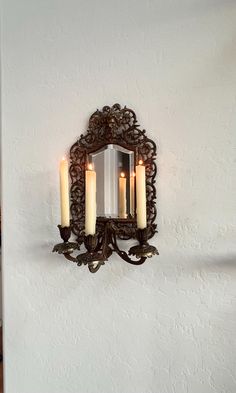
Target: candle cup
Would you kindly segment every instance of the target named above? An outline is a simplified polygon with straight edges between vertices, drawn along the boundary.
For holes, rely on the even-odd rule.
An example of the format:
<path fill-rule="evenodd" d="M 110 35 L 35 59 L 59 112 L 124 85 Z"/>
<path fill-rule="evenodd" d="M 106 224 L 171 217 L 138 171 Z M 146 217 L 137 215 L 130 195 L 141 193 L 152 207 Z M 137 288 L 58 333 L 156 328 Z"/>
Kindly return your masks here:
<path fill-rule="evenodd" d="M 144 245 L 148 244 L 148 228 L 143 228 L 145 229 L 137 229 L 136 233 L 136 237 L 140 244 L 140 245 Z"/>
<path fill-rule="evenodd" d="M 133 255 L 137 258 L 147 257 L 151 257 L 155 255 L 159 255 L 158 250 L 153 246 L 148 244 L 149 231 L 148 226 L 147 228 L 141 229 L 137 229 L 136 233 L 136 237 L 139 242 L 139 245 L 134 246 L 130 248 L 129 253 L 129 255 Z"/>
<path fill-rule="evenodd" d="M 84 243 L 87 250 L 90 254 L 94 253 L 95 250 L 97 246 L 98 240 L 96 233 L 95 235 L 89 235 L 85 236 L 85 238 Z"/>
<path fill-rule="evenodd" d="M 62 227 L 61 225 L 58 225 L 59 230 L 60 234 L 60 235 L 62 239 L 65 243 L 69 241 L 71 234 L 71 228 L 70 226 L 66 227 Z"/>
<path fill-rule="evenodd" d="M 89 272 L 93 273 L 97 272 L 100 267 L 100 266 L 104 264 L 105 259 L 102 253 L 97 251 L 98 242 L 98 238 L 96 234 L 94 235 L 89 235 L 85 236 L 84 242 L 87 252 L 86 252 L 77 256 L 77 265 L 80 266 L 83 264 L 86 265 L 88 264 Z"/>
<path fill-rule="evenodd" d="M 73 242 L 69 242 L 69 241 L 71 234 L 71 227 L 63 227 L 60 225 L 58 225 L 60 235 L 63 241 L 63 243 L 60 243 L 54 246 L 53 251 L 53 252 L 57 252 L 60 254 L 71 254 L 75 251 L 73 250 L 79 249 L 79 247 L 78 243 Z"/>

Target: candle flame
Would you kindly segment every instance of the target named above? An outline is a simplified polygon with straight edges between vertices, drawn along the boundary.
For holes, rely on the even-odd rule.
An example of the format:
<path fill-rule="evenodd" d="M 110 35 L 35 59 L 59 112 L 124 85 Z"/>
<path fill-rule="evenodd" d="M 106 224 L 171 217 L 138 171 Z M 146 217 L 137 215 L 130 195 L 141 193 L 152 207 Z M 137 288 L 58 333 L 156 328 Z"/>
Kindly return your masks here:
<path fill-rule="evenodd" d="M 62 158 L 62 161 L 65 161 L 66 159 L 64 155 Z"/>
<path fill-rule="evenodd" d="M 143 165 L 143 160 L 139 160 L 139 165 Z"/>
<path fill-rule="evenodd" d="M 132 175 L 134 178 L 136 175 L 136 173 L 134 171 Z"/>
<path fill-rule="evenodd" d="M 125 178 L 125 173 L 123 172 L 121 172 L 120 176 L 123 178 Z"/>
<path fill-rule="evenodd" d="M 93 170 L 93 165 L 94 164 L 90 163 L 88 165 L 88 170 Z"/>

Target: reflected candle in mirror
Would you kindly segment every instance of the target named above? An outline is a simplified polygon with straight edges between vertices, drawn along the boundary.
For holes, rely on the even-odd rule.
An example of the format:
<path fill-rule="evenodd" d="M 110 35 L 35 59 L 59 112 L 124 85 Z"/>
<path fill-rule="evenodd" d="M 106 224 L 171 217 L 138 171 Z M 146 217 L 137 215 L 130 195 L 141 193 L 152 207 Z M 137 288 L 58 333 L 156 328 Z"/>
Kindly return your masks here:
<path fill-rule="evenodd" d="M 87 171 L 86 169 L 85 182 L 85 232 L 86 236 L 91 235 L 95 235 L 96 231 L 96 173 L 94 169 L 92 164 L 90 164 L 89 163 Z"/>
<path fill-rule="evenodd" d="M 135 208 L 135 197 L 134 199 L 135 193 L 134 194 L 135 186 L 135 175 L 134 171 L 132 175 L 131 173 L 130 180 L 130 212 L 131 216 L 134 216 Z"/>
<path fill-rule="evenodd" d="M 142 229 L 146 228 L 147 224 L 146 202 L 146 180 L 145 167 L 142 160 L 140 160 L 138 165 L 136 167 L 136 193 L 137 213 L 137 228 Z"/>
<path fill-rule="evenodd" d="M 68 162 L 63 156 L 63 158 L 60 163 L 60 192 L 61 212 L 61 226 L 64 227 L 69 227 L 70 225 L 70 220 L 69 193 L 69 189 L 68 168 Z"/>
<path fill-rule="evenodd" d="M 127 218 L 127 214 L 126 197 L 126 183 L 127 181 L 125 177 L 125 174 L 122 172 L 119 179 L 119 217 L 122 218 Z"/>

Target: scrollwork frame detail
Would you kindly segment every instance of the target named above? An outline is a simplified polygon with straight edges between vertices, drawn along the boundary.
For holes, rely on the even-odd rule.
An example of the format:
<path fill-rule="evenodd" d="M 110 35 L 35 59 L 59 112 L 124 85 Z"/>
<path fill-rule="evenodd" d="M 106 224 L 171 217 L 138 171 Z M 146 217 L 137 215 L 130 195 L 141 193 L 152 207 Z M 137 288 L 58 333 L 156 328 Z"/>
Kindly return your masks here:
<path fill-rule="evenodd" d="M 101 148 L 108 144 L 116 144 L 134 152 L 136 165 L 141 159 L 146 167 L 146 185 L 147 207 L 147 222 L 149 230 L 149 238 L 153 237 L 156 231 L 156 226 L 155 222 L 157 213 L 156 208 L 156 195 L 155 178 L 157 173 L 156 158 L 156 146 L 155 142 L 147 137 L 145 130 L 140 129 L 135 112 L 125 106 L 123 108 L 118 104 L 114 104 L 112 107 L 106 106 L 92 114 L 90 118 L 87 132 L 78 139 L 72 146 L 70 150 L 71 206 L 71 226 L 72 232 L 76 235 L 79 245 L 84 242 L 85 235 L 84 231 L 85 219 L 85 171 L 88 161 L 88 154 Z M 135 237 L 137 227 L 135 218 L 129 218 L 126 220 L 117 218 L 115 220 L 118 232 L 116 236 L 126 240 Z M 108 218 L 97 218 L 97 229 L 98 237 L 102 236 L 105 226 L 110 219 Z"/>

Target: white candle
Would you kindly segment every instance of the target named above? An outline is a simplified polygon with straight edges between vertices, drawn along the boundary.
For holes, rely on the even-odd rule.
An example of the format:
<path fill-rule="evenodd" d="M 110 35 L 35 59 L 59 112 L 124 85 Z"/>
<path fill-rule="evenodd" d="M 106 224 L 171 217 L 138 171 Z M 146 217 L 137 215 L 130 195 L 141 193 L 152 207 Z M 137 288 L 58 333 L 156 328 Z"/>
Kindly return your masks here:
<path fill-rule="evenodd" d="M 146 228 L 147 224 L 146 202 L 146 183 L 145 166 L 144 166 L 142 161 L 140 160 L 138 165 L 136 167 L 136 194 L 137 214 L 137 228 L 142 229 Z"/>
<path fill-rule="evenodd" d="M 96 231 L 96 173 L 94 169 L 92 164 L 88 164 L 88 170 L 86 170 L 85 189 L 85 232 L 86 236 L 89 235 L 95 235 Z"/>
<path fill-rule="evenodd" d="M 135 185 L 135 173 L 133 173 L 130 177 L 130 213 L 132 217 L 134 215 L 135 207 L 134 195 Z"/>
<path fill-rule="evenodd" d="M 122 218 L 127 218 L 127 210 L 126 193 L 126 183 L 127 179 L 125 178 L 125 174 L 122 172 L 119 178 L 119 217 Z"/>
<path fill-rule="evenodd" d="M 70 211 L 69 194 L 69 190 L 68 169 L 68 161 L 64 158 L 63 158 L 60 163 L 60 186 L 61 206 L 61 226 L 64 227 L 69 227 L 70 225 Z"/>

